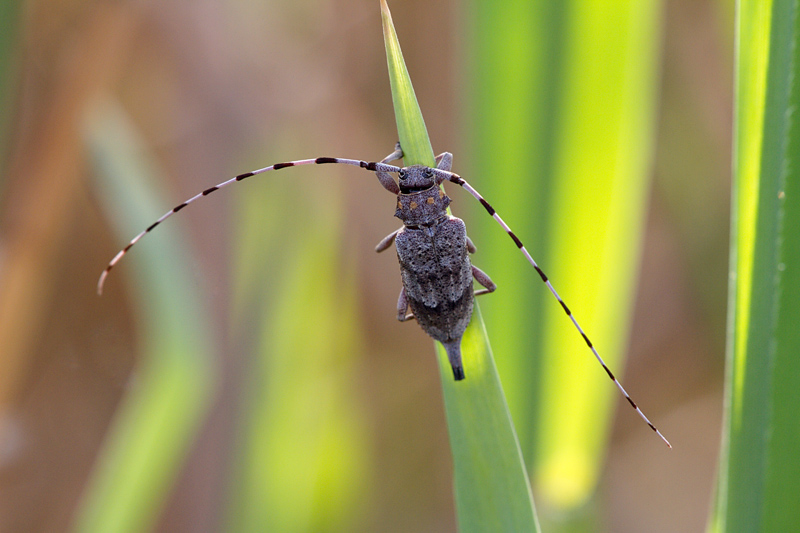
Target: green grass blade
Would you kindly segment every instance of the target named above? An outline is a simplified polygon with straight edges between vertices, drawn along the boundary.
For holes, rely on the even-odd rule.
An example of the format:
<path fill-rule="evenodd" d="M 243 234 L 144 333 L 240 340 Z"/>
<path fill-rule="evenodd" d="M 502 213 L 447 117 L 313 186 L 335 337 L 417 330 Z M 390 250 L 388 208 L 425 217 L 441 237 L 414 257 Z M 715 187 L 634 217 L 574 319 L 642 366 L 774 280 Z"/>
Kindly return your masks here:
<path fill-rule="evenodd" d="M 208 405 L 213 381 L 212 357 L 208 349 L 210 328 L 195 290 L 185 279 L 190 262 L 180 249 L 176 225 L 168 225 L 154 234 L 145 245 L 136 248 L 120 270 L 114 269 L 115 276 L 134 276 L 137 288 L 133 291 L 142 319 L 142 352 L 133 385 L 119 408 L 88 484 L 75 524 L 75 530 L 83 532 L 138 532 L 152 529 Z M 135 235 L 168 209 L 155 192 L 156 178 L 139 149 L 136 137 L 120 110 L 112 106 L 101 106 L 92 116 L 88 127 L 87 140 L 97 171 L 97 189 L 111 221 L 117 224 L 121 241 Z"/>
<path fill-rule="evenodd" d="M 529 248 L 610 367 L 621 376 L 631 317 L 649 186 L 649 166 L 653 150 L 660 5 L 659 1 L 503 2 L 473 0 L 470 15 L 470 89 L 473 139 L 471 149 L 478 187 Z M 497 280 L 500 289 L 484 305 L 488 327 L 495 337 L 495 349 L 503 353 L 499 368 L 509 391 L 511 408 L 520 433 L 538 497 L 563 520 L 567 513 L 584 505 L 593 495 L 602 467 L 612 415 L 620 397 L 568 319 L 535 274 L 502 233 L 487 222 L 479 237 L 481 266 Z M 619 416 L 637 416 L 630 411 L 620 411 Z M 654 449 L 661 445 L 654 436 Z"/>
<path fill-rule="evenodd" d="M 429 166 L 434 166 L 434 155 L 424 121 L 400 47 L 389 9 L 385 0 L 381 0 L 381 5 L 384 37 L 393 103 L 399 138 L 404 154 L 404 165 L 410 165 L 419 164 Z"/>
<path fill-rule="evenodd" d="M 800 418 L 796 408 L 800 401 L 800 297 L 800 150 L 800 127 L 796 111 L 800 106 L 800 47 L 800 20 L 796 1 L 751 2 L 738 2 L 737 27 L 736 92 L 730 300 L 726 389 L 726 424 L 718 485 L 718 500 L 710 531 L 790 531 L 800 523 L 800 464 L 797 460 L 800 445 Z"/>
<path fill-rule="evenodd" d="M 465 368 L 471 370 L 464 382 L 455 382 L 452 378 L 446 353 L 443 347 L 437 343 L 448 428 L 454 463 L 454 482 L 459 528 L 462 532 L 508 531 L 539 531 L 538 524 L 522 456 L 488 342 L 479 309 L 476 307 L 473 320 L 462 341 Z"/>
<path fill-rule="evenodd" d="M 479 311 L 477 306 L 462 343 L 462 352 L 467 379 L 460 382 L 453 381 L 449 363 L 442 347 L 437 343 L 438 358 L 443 387 L 450 442 L 453 455 L 456 504 L 460 531 L 538 531 L 538 525 L 522 456 L 497 373 Z M 400 140 L 407 158 L 404 163 L 434 164 L 433 152 L 403 59 L 387 5 L 381 0 L 384 31 L 391 84 Z"/>

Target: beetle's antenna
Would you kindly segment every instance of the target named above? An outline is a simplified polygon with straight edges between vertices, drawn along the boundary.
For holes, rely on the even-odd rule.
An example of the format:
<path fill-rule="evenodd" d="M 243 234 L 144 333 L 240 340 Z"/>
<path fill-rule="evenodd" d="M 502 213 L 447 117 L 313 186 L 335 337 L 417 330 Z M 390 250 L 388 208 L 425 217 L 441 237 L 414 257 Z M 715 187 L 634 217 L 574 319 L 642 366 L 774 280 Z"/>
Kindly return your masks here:
<path fill-rule="evenodd" d="M 633 400 L 605 363 L 590 340 L 577 321 L 572 313 L 553 286 L 545 274 L 518 238 L 490 204 L 470 185 L 462 178 L 454 173 L 437 169 L 433 171 L 465 189 L 477 200 L 482 204 L 487 211 L 506 232 L 534 268 L 574 325 L 598 361 L 630 405 L 647 424 L 666 444 L 669 448 L 673 448 L 670 443 L 647 417 Z"/>
<path fill-rule="evenodd" d="M 107 277 L 112 268 L 120 261 L 137 242 L 168 218 L 190 204 L 206 196 L 231 184 L 242 181 L 250 177 L 272 171 L 290 167 L 317 164 L 342 164 L 361 167 L 371 171 L 390 172 L 398 172 L 400 167 L 383 163 L 369 162 L 361 160 L 324 157 L 319 158 L 299 160 L 289 162 L 279 163 L 253 171 L 240 174 L 228 180 L 206 189 L 178 205 L 163 215 L 135 237 L 121 250 L 114 256 L 100 276 L 97 286 L 98 295 L 102 295 L 104 284 Z"/>

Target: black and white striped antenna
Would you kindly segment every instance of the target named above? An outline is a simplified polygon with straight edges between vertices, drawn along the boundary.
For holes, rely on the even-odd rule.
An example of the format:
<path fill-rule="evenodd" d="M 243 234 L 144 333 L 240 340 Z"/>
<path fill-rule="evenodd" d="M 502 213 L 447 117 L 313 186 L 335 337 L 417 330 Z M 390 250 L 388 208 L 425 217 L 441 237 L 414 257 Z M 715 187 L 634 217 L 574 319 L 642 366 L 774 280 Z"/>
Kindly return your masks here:
<path fill-rule="evenodd" d="M 395 152 L 381 162 L 369 162 L 361 160 L 325 157 L 279 163 L 239 175 L 206 189 L 178 205 L 163 215 L 131 240 L 128 244 L 114 256 L 100 276 L 97 286 L 98 294 L 102 294 L 105 281 L 113 267 L 146 235 L 167 219 L 190 204 L 227 186 L 257 175 L 296 166 L 326 164 L 341 164 L 360 167 L 373 172 L 377 172 L 382 185 L 388 190 L 399 193 L 397 186 L 385 173 L 399 173 L 403 168 L 385 162 L 403 157 L 399 145 Z M 490 204 L 468 183 L 456 173 L 436 168 L 431 168 L 432 173 L 439 177 L 441 181 L 449 181 L 462 187 L 477 200 L 505 231 L 535 270 L 564 311 L 599 363 L 630 405 L 647 425 L 671 448 L 671 444 L 639 408 L 603 360 L 589 338 L 547 277 L 520 240 Z"/>

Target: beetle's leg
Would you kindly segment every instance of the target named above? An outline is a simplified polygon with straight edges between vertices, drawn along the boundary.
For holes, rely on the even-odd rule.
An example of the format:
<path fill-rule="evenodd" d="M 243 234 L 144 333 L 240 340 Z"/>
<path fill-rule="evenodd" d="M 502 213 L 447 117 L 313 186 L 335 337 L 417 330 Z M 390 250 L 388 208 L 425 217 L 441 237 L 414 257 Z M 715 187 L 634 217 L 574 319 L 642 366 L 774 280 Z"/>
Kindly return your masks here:
<path fill-rule="evenodd" d="M 449 152 L 445 152 L 438 155 L 435 159 L 438 169 L 447 171 L 451 171 L 453 160 L 453 155 Z"/>
<path fill-rule="evenodd" d="M 490 279 L 488 275 L 478 268 L 472 264 L 472 274 L 474 278 L 479 284 L 485 288 L 475 292 L 474 295 L 477 296 L 490 293 L 495 291 L 497 287 L 495 283 Z"/>
<path fill-rule="evenodd" d="M 376 176 L 383 187 L 394 194 L 399 194 L 400 190 L 397 184 L 388 172 L 376 171 Z M 394 151 L 383 159 L 380 163 L 388 164 L 388 163 L 399 159 L 403 157 L 403 153 L 399 141 L 395 147 Z"/>
<path fill-rule="evenodd" d="M 408 307 L 408 301 L 405 292 L 405 288 L 403 287 L 400 292 L 397 304 L 397 319 L 402 322 L 414 319 L 414 315 L 410 313 L 406 314 Z"/>
<path fill-rule="evenodd" d="M 401 228 L 391 233 L 387 236 L 375 247 L 375 251 L 379 253 L 385 250 L 391 246 L 395 239 L 397 234 L 403 229 Z"/>
<path fill-rule="evenodd" d="M 477 252 L 476 248 L 474 244 L 468 236 L 466 238 L 467 245 L 467 249 L 470 254 L 473 254 Z"/>

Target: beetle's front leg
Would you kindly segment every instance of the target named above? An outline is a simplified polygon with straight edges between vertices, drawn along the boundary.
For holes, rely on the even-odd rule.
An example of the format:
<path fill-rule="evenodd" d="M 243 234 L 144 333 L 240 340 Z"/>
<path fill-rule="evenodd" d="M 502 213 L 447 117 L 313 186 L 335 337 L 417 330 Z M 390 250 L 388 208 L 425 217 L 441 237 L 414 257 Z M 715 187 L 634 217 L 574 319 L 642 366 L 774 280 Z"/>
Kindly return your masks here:
<path fill-rule="evenodd" d="M 443 153 L 438 155 L 435 159 L 437 167 L 435 168 L 446 171 L 451 171 L 453 161 L 453 157 L 452 153 L 448 152 Z"/>
<path fill-rule="evenodd" d="M 399 194 L 400 190 L 397 184 L 391 176 L 390 174 L 382 171 L 376 171 L 376 176 L 383 187 L 394 194 Z M 398 141 L 394 151 L 379 162 L 386 164 L 399 159 L 403 158 L 403 152 Z"/>

